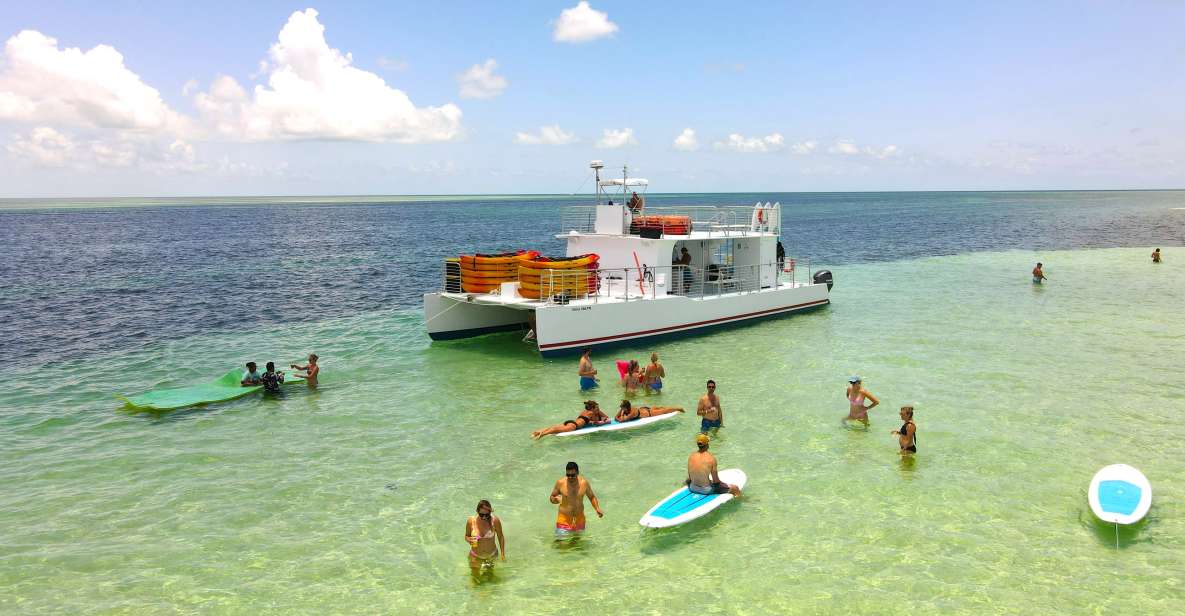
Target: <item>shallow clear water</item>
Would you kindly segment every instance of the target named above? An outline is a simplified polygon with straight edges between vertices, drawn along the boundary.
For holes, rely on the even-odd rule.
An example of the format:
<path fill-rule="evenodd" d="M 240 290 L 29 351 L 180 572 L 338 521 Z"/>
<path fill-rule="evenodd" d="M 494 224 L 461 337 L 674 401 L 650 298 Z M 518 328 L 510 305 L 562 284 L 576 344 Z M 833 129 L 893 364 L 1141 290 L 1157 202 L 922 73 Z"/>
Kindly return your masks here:
<path fill-rule="evenodd" d="M 659 351 L 670 375 L 661 402 L 693 407 L 706 377 L 719 382 L 727 426 L 712 446 L 723 467 L 742 467 L 751 479 L 744 498 L 695 523 L 667 531 L 645 531 L 636 520 L 680 481 L 698 423 L 691 416 L 633 432 L 530 441 L 529 430 L 574 416 L 580 405 L 573 360 L 542 360 L 513 335 L 429 344 L 415 308 L 364 310 L 292 322 L 278 321 L 146 335 L 138 344 L 104 346 L 50 363 L 14 361 L 2 369 L 8 384 L 0 409 L 0 610 L 7 613 L 94 612 L 255 612 L 262 606 L 285 611 L 421 613 L 673 612 L 680 597 L 721 613 L 1050 612 L 1173 613 L 1185 598 L 1185 498 L 1182 366 L 1185 361 L 1185 251 L 1166 244 L 1166 263 L 1150 265 L 1147 248 L 984 252 L 883 261 L 836 260 L 833 304 L 824 310 L 714 334 L 593 356 L 598 369 L 611 373 L 613 360 Z M 311 350 L 325 358 L 320 390 L 289 389 L 281 400 L 257 397 L 169 414 L 127 413 L 111 396 L 216 376 L 247 357 L 289 363 Z M 1116 461 L 1138 466 L 1154 485 L 1154 505 L 1145 523 L 1120 532 L 1094 521 L 1086 504 L 1086 487 L 1096 469 Z M 546 498 L 567 460 L 579 461 L 607 511 L 578 545 L 553 543 L 554 508 Z M 463 524 L 479 498 L 489 498 L 506 526 L 509 558 L 485 584 L 470 584 Z M 842 428 L 845 377 L 858 372 L 881 401 L 868 430 Z M 900 425 L 895 408 L 916 401 L 919 456 L 903 464 L 888 432 Z M 1045 261 L 1049 284 L 1033 287 L 1027 273 L 1035 260 Z M 609 385 L 594 397 L 610 407 L 621 393 Z M 97 325 L 65 321 L 80 339 Z"/>

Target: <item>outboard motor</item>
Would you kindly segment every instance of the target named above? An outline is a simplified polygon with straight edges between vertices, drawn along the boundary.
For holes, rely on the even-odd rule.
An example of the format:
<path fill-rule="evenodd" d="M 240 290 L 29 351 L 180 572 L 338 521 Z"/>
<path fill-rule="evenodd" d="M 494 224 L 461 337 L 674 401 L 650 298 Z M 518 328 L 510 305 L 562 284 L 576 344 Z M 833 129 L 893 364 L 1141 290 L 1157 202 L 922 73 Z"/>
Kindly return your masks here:
<path fill-rule="evenodd" d="M 817 284 L 826 284 L 829 291 L 833 288 L 833 278 L 832 273 L 828 270 L 821 270 L 813 273 L 813 281 Z"/>

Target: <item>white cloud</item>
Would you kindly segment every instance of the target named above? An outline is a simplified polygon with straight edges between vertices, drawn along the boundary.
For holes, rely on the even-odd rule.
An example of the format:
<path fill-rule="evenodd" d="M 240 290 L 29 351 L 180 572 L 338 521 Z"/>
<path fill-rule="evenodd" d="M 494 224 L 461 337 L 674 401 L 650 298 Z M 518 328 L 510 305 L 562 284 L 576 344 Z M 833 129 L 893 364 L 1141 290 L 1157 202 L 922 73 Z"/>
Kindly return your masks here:
<path fill-rule="evenodd" d="M 789 147 L 794 154 L 804 155 L 809 154 L 817 150 L 818 142 L 813 140 L 808 140 L 806 141 L 796 143 Z"/>
<path fill-rule="evenodd" d="M 558 42 L 579 43 L 587 42 L 612 35 L 620 28 L 608 19 L 607 13 L 592 9 L 587 1 L 581 0 L 575 7 L 564 9 L 555 23 L 553 34 L 553 40 Z"/>
<path fill-rule="evenodd" d="M 699 149 L 699 143 L 695 131 L 691 128 L 685 128 L 674 140 L 673 145 L 674 149 L 682 151 L 693 151 Z"/>
<path fill-rule="evenodd" d="M 522 132 L 517 132 L 515 138 L 515 143 L 527 145 L 562 145 L 576 142 L 578 140 L 574 134 L 563 131 L 559 125 L 541 126 L 537 134 Z"/>
<path fill-rule="evenodd" d="M 461 110 L 451 103 L 436 107 L 416 107 L 404 92 L 391 87 L 378 75 L 352 66 L 352 56 L 328 46 L 315 9 L 292 13 L 269 52 L 268 84 L 255 87 L 250 97 L 230 76 L 218 77 L 208 92 L 197 95 L 195 103 L 205 121 L 223 136 L 238 140 L 257 141 L 279 139 L 330 139 L 414 143 L 453 140 L 461 135 Z"/>
<path fill-rule="evenodd" d="M 189 97 L 193 93 L 197 91 L 200 86 L 199 82 L 195 79 L 191 79 L 187 80 L 183 86 L 181 92 L 183 97 Z"/>
<path fill-rule="evenodd" d="M 884 159 L 896 156 L 898 156 L 901 152 L 898 146 L 890 144 L 881 148 L 875 148 L 868 146 L 864 148 L 864 152 L 870 156 L 879 159 Z"/>
<path fill-rule="evenodd" d="M 112 139 L 98 139 L 80 140 L 49 127 L 40 126 L 32 129 L 28 135 L 17 135 L 7 147 L 9 154 L 39 166 L 50 167 L 69 167 L 80 170 L 91 170 L 102 167 L 111 168 L 135 167 L 144 171 L 158 173 L 191 172 L 204 170 L 207 166 L 197 161 L 193 146 L 179 138 L 170 141 L 128 133 Z"/>
<path fill-rule="evenodd" d="M 861 147 L 849 140 L 841 140 L 836 142 L 827 149 L 829 153 L 847 156 L 865 156 L 881 160 L 898 156 L 902 153 L 899 147 L 891 144 L 881 147 L 877 147 L 867 146 Z"/>
<path fill-rule="evenodd" d="M 634 136 L 632 128 L 625 128 L 620 130 L 614 129 L 604 129 L 602 138 L 596 142 L 596 147 L 608 149 L 620 148 L 629 145 L 637 145 L 638 142 Z"/>
<path fill-rule="evenodd" d="M 491 58 L 486 60 L 483 64 L 475 64 L 457 77 L 460 87 L 460 97 L 467 98 L 489 99 L 500 95 L 509 84 L 505 77 L 493 74 L 497 67 L 497 61 Z"/>
<path fill-rule="evenodd" d="M 740 152 L 766 152 L 779 150 L 784 147 L 784 137 L 779 133 L 775 133 L 762 137 L 751 137 L 747 138 L 739 134 L 733 133 L 728 136 L 727 141 L 716 142 L 713 147 L 719 150 L 730 150 Z"/>
<path fill-rule="evenodd" d="M 407 60 L 396 58 L 389 58 L 385 56 L 381 56 L 376 60 L 379 67 L 387 71 L 398 72 L 406 71 L 411 66 Z"/>
<path fill-rule="evenodd" d="M 74 153 L 78 146 L 71 138 L 50 127 L 35 127 L 28 136 L 19 135 L 6 147 L 10 154 L 25 159 L 42 166 L 56 167 L 66 165 L 74 159 Z"/>
<path fill-rule="evenodd" d="M 125 66 L 123 56 L 110 45 L 98 45 L 85 52 L 78 48 L 58 48 L 56 39 L 26 29 L 6 41 L 0 77 L 0 120 L 111 129 L 183 131 L 186 119 L 168 107 L 157 90 L 144 83 L 138 75 Z"/>
<path fill-rule="evenodd" d="M 853 143 L 849 141 L 838 141 L 829 148 L 829 152 L 837 154 L 850 155 L 856 155 L 860 153 L 860 149 Z"/>

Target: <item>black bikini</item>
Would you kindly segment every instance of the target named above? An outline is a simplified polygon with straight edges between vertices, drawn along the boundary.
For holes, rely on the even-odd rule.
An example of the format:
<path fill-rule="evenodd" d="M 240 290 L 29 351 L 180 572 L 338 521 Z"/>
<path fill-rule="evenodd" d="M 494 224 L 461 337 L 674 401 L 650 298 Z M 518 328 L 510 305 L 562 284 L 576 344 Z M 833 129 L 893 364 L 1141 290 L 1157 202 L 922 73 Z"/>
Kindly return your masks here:
<path fill-rule="evenodd" d="M 901 448 L 904 451 L 908 451 L 913 453 L 917 453 L 916 444 L 916 424 L 915 426 L 915 432 L 912 438 L 912 442 L 910 446 Z M 902 426 L 899 432 L 902 435 L 908 436 L 907 427 L 914 422 L 910 421 L 906 421 Z"/>

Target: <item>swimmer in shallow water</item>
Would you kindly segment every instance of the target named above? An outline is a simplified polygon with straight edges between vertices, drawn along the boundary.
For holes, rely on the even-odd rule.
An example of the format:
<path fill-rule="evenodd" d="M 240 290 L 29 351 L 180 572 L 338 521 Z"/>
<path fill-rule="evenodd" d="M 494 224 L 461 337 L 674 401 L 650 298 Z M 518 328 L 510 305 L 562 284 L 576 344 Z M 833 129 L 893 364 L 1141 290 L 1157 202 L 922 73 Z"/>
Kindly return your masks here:
<path fill-rule="evenodd" d="M 844 421 L 860 421 L 866 428 L 869 424 L 868 411 L 877 406 L 880 402 L 873 394 L 862 387 L 862 381 L 860 377 L 856 376 L 849 377 L 849 385 L 846 390 L 846 396 L 849 402 L 850 407 L 848 416 L 844 418 Z M 870 405 L 865 404 L 866 400 L 871 401 Z"/>
<path fill-rule="evenodd" d="M 581 390 L 586 390 L 598 387 L 597 370 L 593 368 L 590 357 L 591 353 L 591 348 L 585 348 L 582 353 L 578 367 L 578 373 L 580 380 L 580 386 Z"/>
<path fill-rule="evenodd" d="M 587 400 L 584 404 L 584 410 L 574 420 L 566 420 L 559 424 L 533 431 L 530 436 L 534 439 L 538 439 L 548 435 L 578 430 L 582 428 L 607 424 L 612 420 L 600 410 L 599 406 L 595 401 Z"/>
<path fill-rule="evenodd" d="M 479 501 L 476 508 L 476 515 L 468 518 L 465 527 L 465 539 L 470 547 L 468 558 L 473 577 L 477 579 L 483 572 L 493 569 L 496 559 L 506 560 L 505 540 L 500 519 L 492 514 L 492 507 L 489 501 L 484 499 Z"/>
<path fill-rule="evenodd" d="M 916 443 L 916 426 L 913 421 L 914 408 L 912 404 L 908 405 L 902 406 L 900 410 L 900 416 L 904 423 L 899 430 L 893 430 L 891 434 L 898 437 L 900 450 L 901 455 L 911 455 L 917 452 Z"/>
<path fill-rule="evenodd" d="M 1038 262 L 1032 272 L 1033 282 L 1035 284 L 1042 284 L 1044 280 L 1047 280 L 1047 278 L 1044 274 L 1042 269 L 1043 265 L 1042 263 Z"/>
<path fill-rule="evenodd" d="M 1157 248 L 1151 253 L 1151 258 L 1153 263 L 1161 263 L 1161 248 Z"/>
<path fill-rule="evenodd" d="M 615 415 L 615 420 L 620 423 L 637 420 L 646 417 L 650 417 L 673 413 L 681 413 L 685 411 L 680 407 L 653 407 L 645 406 L 633 407 L 629 401 L 623 399 L 619 407 L 619 412 Z"/>
<path fill-rule="evenodd" d="M 644 374 L 639 364 L 636 360 L 630 360 L 622 381 L 626 394 L 635 394 L 644 381 Z"/>
<path fill-rule="evenodd" d="M 318 357 L 315 353 L 308 356 L 308 363 L 305 365 L 290 364 L 290 368 L 305 372 L 305 374 L 298 374 L 297 376 L 304 378 L 309 387 L 316 387 L 319 373 Z"/>
<path fill-rule="evenodd" d="M 658 353 L 651 353 L 651 363 L 645 368 L 644 375 L 644 382 L 648 393 L 661 393 L 662 385 L 662 379 L 665 378 L 665 370 L 663 366 L 659 361 Z"/>

